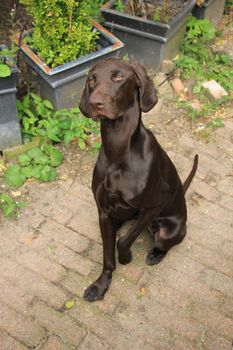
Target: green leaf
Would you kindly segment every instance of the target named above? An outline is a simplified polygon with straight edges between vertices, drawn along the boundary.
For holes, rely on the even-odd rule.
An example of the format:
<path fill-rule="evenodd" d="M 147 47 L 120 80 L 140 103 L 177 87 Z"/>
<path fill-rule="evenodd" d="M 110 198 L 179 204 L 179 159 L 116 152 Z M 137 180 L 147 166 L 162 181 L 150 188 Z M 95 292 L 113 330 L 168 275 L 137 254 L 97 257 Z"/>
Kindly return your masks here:
<path fill-rule="evenodd" d="M 17 208 L 22 208 L 27 206 L 28 204 L 28 202 L 24 201 L 18 201 L 20 202 L 15 202 Z"/>
<path fill-rule="evenodd" d="M 84 141 L 82 140 L 84 139 L 79 139 L 78 141 L 78 145 L 81 150 L 84 150 L 86 147 L 86 145 Z"/>
<path fill-rule="evenodd" d="M 56 170 L 54 169 L 50 166 L 44 166 L 41 171 L 40 175 L 39 180 L 43 182 L 52 181 L 54 181 L 56 179 L 57 175 Z"/>
<path fill-rule="evenodd" d="M 62 162 L 64 158 L 64 156 L 62 152 L 55 148 L 53 148 L 50 153 L 50 165 L 54 167 L 55 167 L 59 166 Z"/>
<path fill-rule="evenodd" d="M 70 300 L 66 302 L 65 305 L 66 309 L 71 309 L 74 305 L 75 304 L 74 300 Z"/>
<path fill-rule="evenodd" d="M 15 207 L 14 202 L 13 204 L 7 205 L 2 207 L 4 215 L 7 217 L 11 216 L 13 214 Z"/>
<path fill-rule="evenodd" d="M 12 165 L 8 167 L 4 174 L 4 178 L 6 182 L 9 186 L 16 187 L 21 187 L 25 180 L 25 176 L 23 175 L 21 171 L 21 167 L 18 165 Z"/>
<path fill-rule="evenodd" d="M 11 69 L 5 64 L 0 64 L 0 78 L 4 78 L 10 76 L 11 74 Z"/>
<path fill-rule="evenodd" d="M 54 110 L 54 108 L 52 104 L 49 100 L 43 100 L 43 103 L 45 107 L 51 110 Z"/>
<path fill-rule="evenodd" d="M 27 154 L 23 154 L 18 157 L 19 162 L 22 166 L 26 166 L 30 164 L 31 160 L 31 159 Z"/>
<path fill-rule="evenodd" d="M 72 140 L 74 136 L 72 131 L 71 130 L 67 130 L 64 135 L 64 141 L 65 145 L 68 145 Z"/>
<path fill-rule="evenodd" d="M 23 167 L 22 170 L 22 174 L 27 178 L 33 178 L 34 176 L 34 168 L 31 164 L 30 166 Z"/>
<path fill-rule="evenodd" d="M 43 153 L 40 148 L 34 148 L 30 150 L 27 153 L 28 157 L 31 159 L 35 160 L 39 160 L 43 155 Z"/>
<path fill-rule="evenodd" d="M 32 174 L 33 177 L 37 179 L 40 179 L 41 174 L 43 167 L 40 165 L 33 167 Z"/>
<path fill-rule="evenodd" d="M 53 128 L 48 129 L 47 131 L 47 135 L 50 140 L 54 141 L 59 142 L 61 141 L 59 137 L 58 138 L 59 130 L 58 128 L 51 127 Z"/>

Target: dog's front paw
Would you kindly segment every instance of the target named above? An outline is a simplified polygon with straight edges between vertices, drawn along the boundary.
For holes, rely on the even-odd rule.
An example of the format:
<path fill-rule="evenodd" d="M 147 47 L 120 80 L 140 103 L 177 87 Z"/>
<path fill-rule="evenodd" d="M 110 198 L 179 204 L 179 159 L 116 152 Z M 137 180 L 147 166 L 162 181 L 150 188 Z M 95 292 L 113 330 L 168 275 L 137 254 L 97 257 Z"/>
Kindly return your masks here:
<path fill-rule="evenodd" d="M 84 293 L 84 296 L 83 296 L 86 301 L 92 302 L 98 300 L 102 300 L 104 297 L 104 295 L 108 288 L 110 284 L 111 280 L 112 273 L 110 272 L 103 272 L 100 277 L 87 288 Z"/>
<path fill-rule="evenodd" d="M 92 302 L 98 300 L 102 300 L 104 296 L 105 290 L 101 290 L 103 289 L 98 285 L 95 283 L 93 283 L 86 289 L 83 296 L 86 301 Z"/>
<path fill-rule="evenodd" d="M 132 260 L 132 254 L 131 250 L 129 250 L 123 253 L 123 254 L 119 252 L 119 263 L 125 265 L 131 262 Z"/>
<path fill-rule="evenodd" d="M 159 249 L 155 247 L 149 252 L 146 259 L 146 263 L 149 265 L 155 265 L 160 263 L 160 262 L 164 257 L 167 253 L 166 251 L 162 251 Z"/>

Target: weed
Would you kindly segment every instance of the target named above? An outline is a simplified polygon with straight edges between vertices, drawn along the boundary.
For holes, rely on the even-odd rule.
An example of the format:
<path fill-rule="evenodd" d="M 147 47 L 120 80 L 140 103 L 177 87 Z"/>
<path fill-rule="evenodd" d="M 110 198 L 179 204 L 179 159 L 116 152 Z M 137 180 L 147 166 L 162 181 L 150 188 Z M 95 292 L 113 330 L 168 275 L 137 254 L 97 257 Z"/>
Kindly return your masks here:
<path fill-rule="evenodd" d="M 78 108 L 66 109 L 55 111 L 53 106 L 50 101 L 42 99 L 34 93 L 31 93 L 26 95 L 22 101 L 17 100 L 17 106 L 24 140 L 26 141 L 30 140 L 33 136 L 40 135 L 56 142 L 60 142 L 64 141 L 65 145 L 67 145 L 72 141 L 76 139 L 79 147 L 82 150 L 86 149 L 86 142 L 90 134 L 99 134 L 99 125 L 89 118 L 84 118 Z M 100 144 L 94 142 L 91 147 L 99 149 Z"/>
<path fill-rule="evenodd" d="M 215 30 L 208 20 L 198 20 L 194 17 L 191 17 L 188 22 L 188 30 L 186 35 L 181 44 L 179 56 L 176 63 L 177 67 L 181 69 L 183 78 L 187 79 L 191 77 L 199 80 L 198 85 L 195 89 L 199 89 L 200 85 L 201 81 L 213 79 L 217 81 L 228 91 L 233 89 L 233 79 L 232 60 L 227 54 L 214 54 L 211 49 L 211 44 L 215 34 Z"/>
<path fill-rule="evenodd" d="M 27 205 L 27 202 L 23 201 L 16 201 L 8 195 L 6 194 L 0 194 L 0 208 L 5 216 L 7 217 L 11 217 L 15 215 L 18 216 L 19 216 L 19 210 Z"/>
<path fill-rule="evenodd" d="M 62 162 L 64 157 L 62 153 L 57 149 L 51 145 L 47 144 L 43 144 L 40 148 L 35 148 L 30 150 L 26 153 L 19 156 L 18 159 L 18 163 L 14 164 L 8 166 L 4 174 L 4 178 L 7 184 L 11 187 L 17 188 L 23 185 L 26 180 L 32 178 L 36 179 L 41 182 L 54 181 L 57 177 L 57 172 L 55 168 L 59 166 Z"/>

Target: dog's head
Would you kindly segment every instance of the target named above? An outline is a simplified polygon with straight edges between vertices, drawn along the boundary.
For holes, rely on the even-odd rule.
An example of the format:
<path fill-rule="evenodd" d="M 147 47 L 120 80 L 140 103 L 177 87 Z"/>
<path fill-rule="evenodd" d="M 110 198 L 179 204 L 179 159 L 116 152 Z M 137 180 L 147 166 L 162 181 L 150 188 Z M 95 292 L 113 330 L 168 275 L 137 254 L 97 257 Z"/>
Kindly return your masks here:
<path fill-rule="evenodd" d="M 123 115 L 134 103 L 138 103 L 140 109 L 144 112 L 148 112 L 157 102 L 157 98 L 156 91 L 143 66 L 138 63 L 131 65 L 117 58 L 111 58 L 99 62 L 90 70 L 83 93 L 81 98 L 80 109 L 84 115 L 96 120 L 104 118 L 115 119 Z"/>

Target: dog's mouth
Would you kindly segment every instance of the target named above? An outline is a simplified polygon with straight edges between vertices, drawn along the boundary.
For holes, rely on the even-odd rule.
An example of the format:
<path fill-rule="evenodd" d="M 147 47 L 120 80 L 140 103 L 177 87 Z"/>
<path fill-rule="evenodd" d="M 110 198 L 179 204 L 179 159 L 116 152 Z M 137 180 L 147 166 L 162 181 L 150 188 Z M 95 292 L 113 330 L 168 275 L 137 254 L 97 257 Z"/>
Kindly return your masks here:
<path fill-rule="evenodd" d="M 91 115 L 92 120 L 96 122 L 107 119 L 108 118 L 104 115 L 100 114 L 96 115 Z"/>

